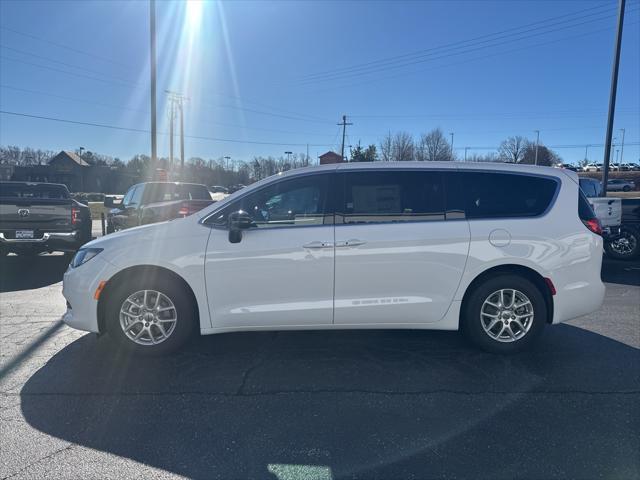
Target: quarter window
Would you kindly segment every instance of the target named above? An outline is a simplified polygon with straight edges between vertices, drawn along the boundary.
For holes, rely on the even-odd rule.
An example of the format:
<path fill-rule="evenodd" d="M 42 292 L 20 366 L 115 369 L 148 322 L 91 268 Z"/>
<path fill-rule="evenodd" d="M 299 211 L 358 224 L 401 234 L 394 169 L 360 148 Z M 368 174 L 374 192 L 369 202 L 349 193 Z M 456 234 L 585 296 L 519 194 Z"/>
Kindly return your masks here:
<path fill-rule="evenodd" d="M 328 174 L 321 175 L 315 174 L 276 182 L 257 191 L 244 196 L 223 209 L 211 222 L 217 225 L 226 225 L 231 212 L 242 210 L 247 211 L 252 218 L 256 228 L 269 228 L 331 224 L 334 217 L 327 207 Z"/>
<path fill-rule="evenodd" d="M 337 222 L 349 224 L 360 223 L 400 222 L 444 220 L 444 198 L 441 172 L 431 171 L 355 171 L 339 174 L 343 182 L 343 198 L 337 212 Z"/>
<path fill-rule="evenodd" d="M 554 197 L 558 187 L 557 181 L 551 178 L 528 175 L 505 173 L 481 172 L 456 172 L 449 176 L 452 180 L 447 183 L 448 199 L 464 198 L 464 206 L 466 217 L 470 219 L 495 218 L 530 217 L 542 215 L 549 207 Z"/>

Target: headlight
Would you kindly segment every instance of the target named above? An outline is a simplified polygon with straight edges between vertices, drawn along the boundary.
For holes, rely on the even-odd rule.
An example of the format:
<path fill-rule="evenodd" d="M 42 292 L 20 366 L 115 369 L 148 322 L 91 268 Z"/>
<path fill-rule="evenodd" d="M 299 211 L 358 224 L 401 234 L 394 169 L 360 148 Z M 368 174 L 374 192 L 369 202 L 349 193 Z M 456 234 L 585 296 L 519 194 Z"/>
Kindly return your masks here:
<path fill-rule="evenodd" d="M 100 248 L 84 248 L 77 251 L 70 264 L 71 268 L 76 268 L 90 260 L 100 253 L 104 249 Z"/>

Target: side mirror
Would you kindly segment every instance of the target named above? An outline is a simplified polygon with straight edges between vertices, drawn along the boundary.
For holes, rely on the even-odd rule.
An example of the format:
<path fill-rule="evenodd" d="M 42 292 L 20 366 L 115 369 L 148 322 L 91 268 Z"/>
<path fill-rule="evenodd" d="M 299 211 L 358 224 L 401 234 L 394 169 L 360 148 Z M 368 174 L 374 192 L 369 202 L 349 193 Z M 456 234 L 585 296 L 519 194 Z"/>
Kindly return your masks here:
<path fill-rule="evenodd" d="M 249 214 L 242 210 L 238 210 L 240 211 L 232 212 L 229 216 L 228 224 L 229 228 L 229 241 L 232 243 L 239 243 L 242 238 L 242 231 L 251 227 L 253 223 L 253 220 Z"/>

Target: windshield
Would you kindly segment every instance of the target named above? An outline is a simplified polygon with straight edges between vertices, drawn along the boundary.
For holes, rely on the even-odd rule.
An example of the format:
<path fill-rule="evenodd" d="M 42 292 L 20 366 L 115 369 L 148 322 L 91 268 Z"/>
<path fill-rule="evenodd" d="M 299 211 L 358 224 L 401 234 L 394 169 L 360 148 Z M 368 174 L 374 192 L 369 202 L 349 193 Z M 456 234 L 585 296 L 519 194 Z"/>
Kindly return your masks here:
<path fill-rule="evenodd" d="M 211 197 L 206 186 L 202 185 L 176 184 L 168 183 L 170 184 L 149 184 L 146 188 L 149 192 L 144 194 L 147 195 L 147 203 L 181 200 L 209 200 Z"/>

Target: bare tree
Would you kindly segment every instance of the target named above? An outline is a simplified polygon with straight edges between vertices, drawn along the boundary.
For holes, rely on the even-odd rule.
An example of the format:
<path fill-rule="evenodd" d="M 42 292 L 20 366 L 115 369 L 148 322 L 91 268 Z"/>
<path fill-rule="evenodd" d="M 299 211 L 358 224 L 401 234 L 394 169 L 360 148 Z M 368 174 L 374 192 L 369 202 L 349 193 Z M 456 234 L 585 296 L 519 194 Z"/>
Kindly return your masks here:
<path fill-rule="evenodd" d="M 514 136 L 508 138 L 501 143 L 498 152 L 500 160 L 505 162 L 514 163 L 520 163 L 524 158 L 525 154 L 530 142 L 525 137 L 519 136 Z"/>
<path fill-rule="evenodd" d="M 441 129 L 437 128 L 426 134 L 422 134 L 416 152 L 416 160 L 423 161 L 448 161 L 453 159 L 452 154 L 451 147 Z"/>
<path fill-rule="evenodd" d="M 391 161 L 393 160 L 392 156 L 393 152 L 393 138 L 390 131 L 385 136 L 380 143 L 380 157 L 382 161 Z"/>
<path fill-rule="evenodd" d="M 538 159 L 537 164 L 543 166 L 553 166 L 562 163 L 561 157 L 554 151 L 543 145 L 538 145 Z M 535 164 L 536 152 L 535 153 L 536 147 L 535 143 L 530 142 L 527 146 L 521 163 L 530 164 Z"/>
<path fill-rule="evenodd" d="M 392 157 L 394 161 L 412 161 L 414 158 L 414 143 L 412 135 L 406 132 L 398 132 L 393 136 L 392 151 Z"/>

